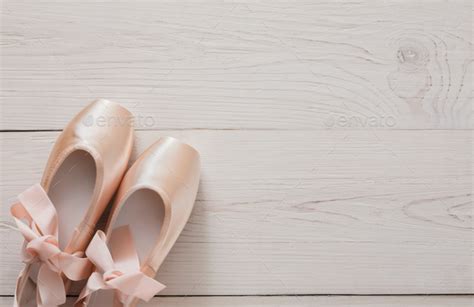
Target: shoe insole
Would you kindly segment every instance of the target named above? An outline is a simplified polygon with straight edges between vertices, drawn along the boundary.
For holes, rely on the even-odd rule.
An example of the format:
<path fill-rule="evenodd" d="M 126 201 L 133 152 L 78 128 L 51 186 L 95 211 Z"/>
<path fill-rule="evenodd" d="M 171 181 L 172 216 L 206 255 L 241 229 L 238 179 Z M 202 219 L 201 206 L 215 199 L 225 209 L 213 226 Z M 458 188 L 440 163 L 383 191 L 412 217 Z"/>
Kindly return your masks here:
<path fill-rule="evenodd" d="M 66 247 L 72 237 L 75 229 L 83 219 L 90 204 L 96 181 L 96 167 L 94 159 L 88 152 L 81 150 L 77 150 L 68 156 L 59 168 L 53 178 L 49 189 L 48 194 L 57 211 L 59 226 L 59 245 L 62 250 Z"/>
<path fill-rule="evenodd" d="M 140 262 L 141 264 L 147 258 L 149 254 L 156 245 L 163 221 L 164 217 L 164 207 L 162 199 L 157 193 L 149 189 L 139 189 L 131 194 L 123 205 L 110 231 L 122 226 L 128 225 L 131 232 Z M 113 291 L 99 291 L 92 295 L 88 306 L 93 307 L 112 306 L 114 295 Z"/>
<path fill-rule="evenodd" d="M 133 237 L 134 243 L 135 244 L 140 261 L 142 263 L 156 244 L 162 226 L 164 215 L 164 207 L 162 199 L 155 191 L 148 189 L 139 189 L 130 195 L 123 205 L 112 227 L 112 231 L 117 228 L 128 225 Z"/>

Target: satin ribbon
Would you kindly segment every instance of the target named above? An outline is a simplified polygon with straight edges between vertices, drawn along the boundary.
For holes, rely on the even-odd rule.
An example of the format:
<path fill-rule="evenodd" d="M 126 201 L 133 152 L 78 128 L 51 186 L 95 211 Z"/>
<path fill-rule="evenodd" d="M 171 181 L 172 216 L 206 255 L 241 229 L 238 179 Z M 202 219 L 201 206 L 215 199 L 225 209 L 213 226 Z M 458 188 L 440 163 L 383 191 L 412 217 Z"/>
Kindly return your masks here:
<path fill-rule="evenodd" d="M 123 226 L 113 230 L 108 246 L 106 242 L 106 236 L 103 231 L 98 231 L 87 248 L 86 255 L 96 267 L 96 272 L 92 273 L 85 287 L 79 296 L 75 306 L 79 306 L 82 301 L 98 290 L 115 290 L 118 298 L 122 304 L 127 304 L 132 298 L 138 298 L 145 301 L 149 301 L 154 295 L 167 287 L 140 271 L 140 267 L 139 260 L 131 233 L 128 226 Z"/>
<path fill-rule="evenodd" d="M 17 281 L 17 293 L 19 289 L 19 284 L 24 278 L 28 278 L 28 268 L 30 264 L 39 263 L 39 268 L 37 279 L 37 285 L 36 298 L 38 306 L 57 306 L 66 303 L 66 291 L 63 279 L 63 274 L 69 279 L 75 281 L 87 278 L 91 274 L 92 266 L 87 258 L 82 258 L 83 252 L 77 252 L 72 254 L 61 251 L 58 245 L 58 218 L 55 208 L 44 189 L 38 183 L 18 195 L 18 201 L 13 204 L 11 208 L 11 213 L 17 225 L 25 240 L 22 250 L 22 257 L 27 266 L 20 274 Z M 18 304 L 18 298 L 15 296 L 15 305 Z"/>

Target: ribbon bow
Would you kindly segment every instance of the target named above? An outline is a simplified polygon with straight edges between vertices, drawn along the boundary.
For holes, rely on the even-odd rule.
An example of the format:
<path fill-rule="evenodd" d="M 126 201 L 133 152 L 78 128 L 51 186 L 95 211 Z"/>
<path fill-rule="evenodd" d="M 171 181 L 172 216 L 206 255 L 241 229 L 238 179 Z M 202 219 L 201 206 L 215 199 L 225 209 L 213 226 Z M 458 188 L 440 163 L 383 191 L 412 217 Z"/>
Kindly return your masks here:
<path fill-rule="evenodd" d="M 79 296 L 76 306 L 87 297 L 89 297 L 94 292 L 100 290 L 115 290 L 119 299 L 122 304 L 127 304 L 128 301 L 134 298 L 138 298 L 145 301 L 149 301 L 154 295 L 167 287 L 140 271 L 139 259 L 136 251 L 131 233 L 128 226 L 123 226 L 113 230 L 108 246 L 106 242 L 106 236 L 103 231 L 98 231 L 87 248 L 86 255 L 96 267 L 96 272 L 92 273 L 85 287 Z"/>
<path fill-rule="evenodd" d="M 61 251 L 58 245 L 58 220 L 55 208 L 44 189 L 38 183 L 18 195 L 18 201 L 13 204 L 11 208 L 11 213 L 17 225 L 25 240 L 22 250 L 23 261 L 27 264 L 39 263 L 39 269 L 37 279 L 37 285 L 36 298 L 38 306 L 57 306 L 66 303 L 66 292 L 63 279 L 63 274 L 69 279 L 75 281 L 87 278 L 90 274 L 92 268 L 91 264 L 86 258 L 82 258 L 83 252 L 78 252 L 71 254 Z M 17 283 L 17 291 L 21 280 L 27 275 L 27 266 L 20 274 Z"/>

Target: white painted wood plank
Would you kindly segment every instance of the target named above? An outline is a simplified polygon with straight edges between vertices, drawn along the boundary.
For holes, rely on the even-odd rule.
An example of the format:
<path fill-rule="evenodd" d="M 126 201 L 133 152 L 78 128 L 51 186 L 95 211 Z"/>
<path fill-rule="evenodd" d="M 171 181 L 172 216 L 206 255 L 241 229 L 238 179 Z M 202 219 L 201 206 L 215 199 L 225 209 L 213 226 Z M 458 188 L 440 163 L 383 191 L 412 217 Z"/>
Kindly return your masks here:
<path fill-rule="evenodd" d="M 2 108 L 1 129 L 60 129 L 88 101 L 98 98 L 114 99 L 124 104 L 142 119 L 139 123 L 140 129 L 327 129 L 365 129 L 373 125 L 382 129 L 431 128 L 473 128 L 472 95 L 472 5 L 471 1 L 373 1 L 277 2 L 273 1 L 243 2 L 194 1 L 188 2 L 150 1 L 123 1 L 113 4 L 89 1 L 3 1 L 2 5 L 1 50 L 2 55 L 0 96 Z"/>
<path fill-rule="evenodd" d="M 175 297 L 158 297 L 153 299 L 148 303 L 141 304 L 141 306 L 178 307 L 194 307 L 198 306 L 215 307 L 273 307 L 277 306 L 284 307 L 305 307 L 324 306 L 345 307 L 349 306 L 360 307 L 366 306 L 391 307 L 472 307 L 474 302 L 472 297 L 468 296 L 417 296 L 399 297 L 389 296 L 367 297 L 343 297 L 339 296 L 319 297 L 295 297 L 281 296 L 279 297 Z M 0 307 L 11 307 L 13 302 L 12 297 L 0 297 Z M 68 306 L 74 302 L 74 298 L 68 299 Z"/>
<path fill-rule="evenodd" d="M 183 139 L 196 147 L 202 154 L 202 182 L 193 214 L 181 237 L 162 267 L 158 279 L 169 286 L 162 294 L 192 295 L 269 294 L 328 294 L 355 293 L 375 294 L 418 293 L 473 293 L 472 274 L 472 133 L 468 131 L 227 131 L 139 131 L 137 135 L 134 157 L 161 135 L 171 135 Z M 13 223 L 7 216 L 7 199 L 39 179 L 50 149 L 56 137 L 57 132 L 0 133 L 2 161 L 0 187 L 2 204 L 0 248 L 1 256 L 0 294 L 12 294 L 15 277 L 21 267 L 19 256 L 21 236 L 13 230 Z"/>

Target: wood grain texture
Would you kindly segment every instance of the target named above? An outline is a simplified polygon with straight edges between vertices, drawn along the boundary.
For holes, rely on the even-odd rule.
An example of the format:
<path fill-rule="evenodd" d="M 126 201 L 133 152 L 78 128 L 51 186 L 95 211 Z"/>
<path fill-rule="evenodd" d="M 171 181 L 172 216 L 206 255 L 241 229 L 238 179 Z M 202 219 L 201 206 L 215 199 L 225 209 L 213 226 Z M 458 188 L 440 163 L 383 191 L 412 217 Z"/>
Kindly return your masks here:
<path fill-rule="evenodd" d="M 240 307 L 244 306 L 249 307 L 305 307 L 324 306 L 345 307 L 349 306 L 360 307 L 370 306 L 375 307 L 471 307 L 474 302 L 472 297 L 466 296 L 441 296 L 401 297 L 384 296 L 380 297 L 337 297 L 332 296 L 328 297 L 288 297 L 283 296 L 279 297 L 175 297 L 158 297 L 153 299 L 148 303 L 143 303 L 140 307 L 199 307 L 203 306 L 208 307 Z M 13 302 L 12 297 L 0 297 L 0 307 L 11 307 Z M 73 304 L 74 298 L 69 298 L 67 307 Z"/>
<path fill-rule="evenodd" d="M 473 306 L 473 296 L 262 296 L 238 297 L 225 295 L 348 294 L 474 294 L 473 171 L 472 2 L 467 0 L 449 1 L 226 1 L 67 1 L 0 0 L 0 131 L 0 259 L 0 295 L 12 295 L 17 274 L 21 268 L 19 253 L 22 240 L 8 215 L 8 199 L 40 179 L 48 154 L 59 132 L 38 130 L 60 130 L 87 102 L 97 98 L 115 99 L 133 112 L 138 133 L 133 158 L 161 135 L 172 135 L 193 144 L 202 154 L 202 180 L 192 217 L 157 276 L 167 286 L 164 295 L 224 295 L 223 297 L 158 297 L 145 306 L 396 306 Z M 0 297 L 0 306 L 11 306 L 12 297 Z"/>
<path fill-rule="evenodd" d="M 169 286 L 162 294 L 184 295 L 277 294 L 319 294 L 473 293 L 472 240 L 472 131 L 335 131 L 138 131 L 133 158 L 161 135 L 173 135 L 193 145 L 202 153 L 202 180 L 193 214 L 183 233 L 159 272 L 159 280 Z M 0 294 L 12 294 L 16 275 L 22 266 L 18 257 L 22 239 L 7 216 L 7 199 L 39 180 L 50 149 L 58 133 L 54 132 L 0 133 L 2 162 L 0 185 L 2 205 L 0 246 L 1 256 Z"/>
<path fill-rule="evenodd" d="M 473 128 L 472 93 L 472 1 L 342 1 L 306 2 L 268 1 L 222 2 L 207 0 L 194 2 L 146 1 L 122 1 L 118 3 L 82 1 L 2 1 L 1 13 L 1 87 L 0 96 L 3 114 L 0 129 L 9 130 L 62 129 L 67 121 L 87 101 L 97 98 L 116 99 L 140 117 L 139 128 L 144 130 L 161 129 L 366 129 L 376 127 L 380 129 Z"/>

